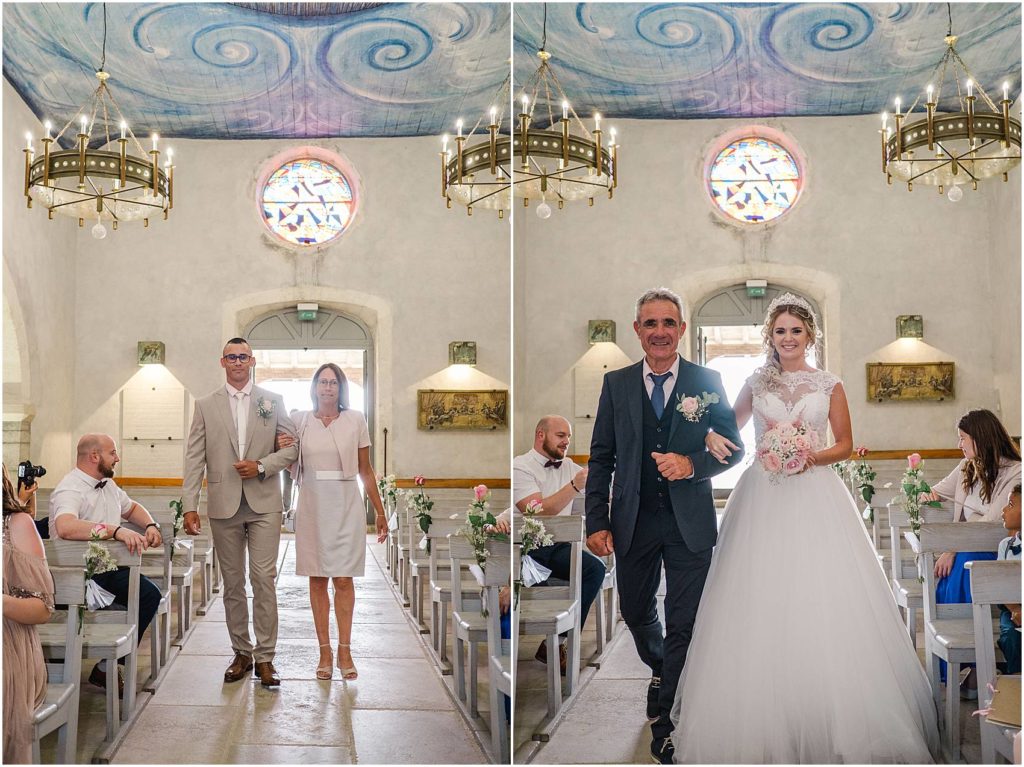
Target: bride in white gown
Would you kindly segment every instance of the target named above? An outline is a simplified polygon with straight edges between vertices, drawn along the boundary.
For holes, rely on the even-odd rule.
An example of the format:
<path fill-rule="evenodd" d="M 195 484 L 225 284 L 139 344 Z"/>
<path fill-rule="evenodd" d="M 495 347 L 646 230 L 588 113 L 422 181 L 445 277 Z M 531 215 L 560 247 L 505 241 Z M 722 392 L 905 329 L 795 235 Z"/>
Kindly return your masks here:
<path fill-rule="evenodd" d="M 806 364 L 805 353 L 815 343 L 816 323 L 809 303 L 786 293 L 771 303 L 764 327 L 769 363 L 749 378 L 734 406 L 740 427 L 753 415 L 759 454 L 737 484 L 728 502 L 672 712 L 676 763 L 930 763 L 938 752 L 936 713 L 924 671 L 908 637 L 851 495 L 829 464 L 848 458 L 853 447 L 848 405 L 840 379 Z M 823 448 L 830 424 L 836 444 L 809 455 L 807 469 L 797 474 L 768 473 L 759 453 L 769 445 L 764 435 L 777 424 L 801 423 Z M 709 448 L 720 460 L 732 443 L 710 433 Z"/>

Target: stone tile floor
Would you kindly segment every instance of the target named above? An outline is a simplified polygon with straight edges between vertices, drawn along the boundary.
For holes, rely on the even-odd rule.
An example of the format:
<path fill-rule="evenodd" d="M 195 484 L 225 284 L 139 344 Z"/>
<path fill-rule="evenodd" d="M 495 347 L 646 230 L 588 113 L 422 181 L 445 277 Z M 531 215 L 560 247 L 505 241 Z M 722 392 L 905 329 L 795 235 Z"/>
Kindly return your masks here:
<path fill-rule="evenodd" d="M 650 764 L 650 732 L 644 709 L 649 670 L 639 659 L 629 632 L 620 621 L 611 645 L 607 646 L 599 669 L 584 669 L 578 694 L 568 705 L 548 742 L 532 741 L 533 729 L 546 715 L 546 680 L 543 666 L 533 658 L 541 637 L 524 637 L 517 652 L 516 704 L 514 726 L 514 763 L 519 764 Z M 980 733 L 977 718 L 970 715 L 977 707 L 976 702 L 962 701 L 960 708 L 961 747 L 964 763 L 975 764 L 981 762 Z M 583 633 L 583 659 L 590 657 L 596 650 L 592 612 Z M 918 634 L 918 653 L 923 662 L 923 637 Z M 664 597 L 664 582 L 659 593 L 659 611 Z"/>
<path fill-rule="evenodd" d="M 308 603 L 307 579 L 295 575 L 292 536 L 282 537 L 278 587 L 279 637 L 275 665 L 283 680 L 280 689 L 265 689 L 252 679 L 226 684 L 221 677 L 232 656 L 218 594 L 206 616 L 200 618 L 155 694 L 141 693 L 141 686 L 150 669 L 148 637 L 144 637 L 139 665 L 141 712 L 111 759 L 114 763 L 216 764 L 485 763 L 491 760 L 481 743 L 490 744 L 486 709 L 472 722 L 460 712 L 451 693 L 451 676 L 441 676 L 425 646 L 430 638 L 420 635 L 397 600 L 384 566 L 384 549 L 369 537 L 365 577 L 356 580 L 357 599 L 353 635 L 353 656 L 360 673 L 359 680 L 343 683 L 336 669 L 332 681 L 316 680 L 317 645 Z M 86 683 L 94 661 L 84 660 L 77 761 L 89 764 L 104 738 L 104 692 Z M 54 761 L 55 734 L 43 739 L 43 762 Z M 486 666 L 481 664 L 481 702 L 487 707 Z M 332 616 L 331 641 L 338 639 Z"/>

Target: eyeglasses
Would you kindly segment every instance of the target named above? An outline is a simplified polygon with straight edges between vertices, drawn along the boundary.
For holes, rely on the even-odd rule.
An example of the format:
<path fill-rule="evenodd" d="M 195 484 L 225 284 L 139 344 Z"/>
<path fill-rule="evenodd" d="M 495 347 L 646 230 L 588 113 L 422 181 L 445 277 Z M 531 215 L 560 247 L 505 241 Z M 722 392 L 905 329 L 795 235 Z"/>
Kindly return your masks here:
<path fill-rule="evenodd" d="M 241 354 L 228 354 L 223 356 L 223 359 L 233 362 L 247 363 L 250 359 L 254 359 L 251 355 L 243 353 Z"/>
<path fill-rule="evenodd" d="M 324 379 L 320 378 L 317 383 L 320 385 L 325 386 L 331 388 L 335 388 L 339 386 L 339 381 L 336 379 Z"/>

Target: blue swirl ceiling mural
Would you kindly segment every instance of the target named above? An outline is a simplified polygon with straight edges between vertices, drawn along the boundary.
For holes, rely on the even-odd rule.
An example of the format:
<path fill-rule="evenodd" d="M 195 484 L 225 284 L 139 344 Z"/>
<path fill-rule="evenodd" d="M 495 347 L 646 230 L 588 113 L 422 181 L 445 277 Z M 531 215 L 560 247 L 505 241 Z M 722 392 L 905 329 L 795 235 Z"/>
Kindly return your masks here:
<path fill-rule="evenodd" d="M 949 25 L 946 3 L 654 3 L 548 3 L 546 48 L 552 55 L 552 66 L 581 115 L 592 109 L 610 117 L 652 119 L 840 115 L 858 115 L 891 110 L 893 97 L 902 95 L 904 106 L 922 93 L 945 49 L 944 39 Z M 1021 3 L 952 3 L 953 32 L 959 36 L 957 48 L 992 99 L 999 99 L 1002 82 L 1009 81 L 1012 100 L 1021 92 Z M 542 40 L 543 6 L 538 3 L 516 3 L 513 10 L 515 81 L 522 84 L 537 66 L 536 53 Z M 955 90 L 950 76 L 938 109 L 953 109 L 956 100 L 945 96 Z"/>
<path fill-rule="evenodd" d="M 111 2 L 107 7 L 106 71 L 121 109 L 142 129 L 170 137 L 233 139 L 434 135 L 453 130 L 456 118 L 483 115 L 508 73 L 511 6 L 506 3 L 196 3 L 141 4 Z M 6 3 L 3 7 L 3 74 L 39 118 L 64 123 L 97 85 L 94 73 L 102 56 L 103 12 L 101 3 Z"/>

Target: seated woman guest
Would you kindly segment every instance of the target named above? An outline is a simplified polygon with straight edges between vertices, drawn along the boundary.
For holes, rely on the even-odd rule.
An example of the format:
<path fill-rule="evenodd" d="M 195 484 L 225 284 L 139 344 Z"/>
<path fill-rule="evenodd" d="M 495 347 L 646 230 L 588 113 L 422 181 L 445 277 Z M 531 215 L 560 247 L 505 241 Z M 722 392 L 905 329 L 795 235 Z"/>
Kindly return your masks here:
<path fill-rule="evenodd" d="M 3 547 L 3 763 L 31 763 L 33 736 L 33 713 L 45 697 L 47 676 L 41 646 L 34 625 L 47 622 L 53 609 L 53 581 L 47 566 L 43 545 L 32 518 L 26 509 L 30 498 L 37 488 L 36 484 L 23 488 L 21 493 L 16 492 L 4 464 L 2 469 L 3 505 L 2 541 Z"/>
<path fill-rule="evenodd" d="M 1021 457 L 1018 449 L 997 417 L 987 409 L 968 411 L 958 422 L 959 446 L 965 457 L 954 471 L 935 485 L 926 500 L 953 500 L 955 522 L 1000 522 L 1003 505 L 1011 489 L 1021 481 Z M 936 601 L 940 604 L 971 602 L 969 571 L 963 567 L 967 561 L 995 559 L 995 552 L 945 552 L 936 559 L 934 572 L 937 579 Z M 977 695 L 973 670 L 960 691 L 971 700 Z"/>
<path fill-rule="evenodd" d="M 296 574 L 309 576 L 311 605 L 321 656 L 315 673 L 318 679 L 331 679 L 333 674 L 329 624 L 330 602 L 328 579 L 334 583 L 335 613 L 338 626 L 338 666 L 344 680 L 355 680 L 358 674 L 351 656 L 351 634 L 355 596 L 352 578 L 364 575 L 366 532 L 363 502 L 356 479 L 360 478 L 376 514 L 375 524 L 379 542 L 388 534 L 385 516 L 369 454 L 370 442 L 367 424 L 362 413 L 349 409 L 348 386 L 344 373 L 336 364 L 326 363 L 317 370 L 311 384 L 312 411 L 300 413 L 295 417 L 300 453 L 292 472 L 299 489 L 295 527 L 296 545 Z M 290 444 L 282 435 L 282 447 Z"/>

